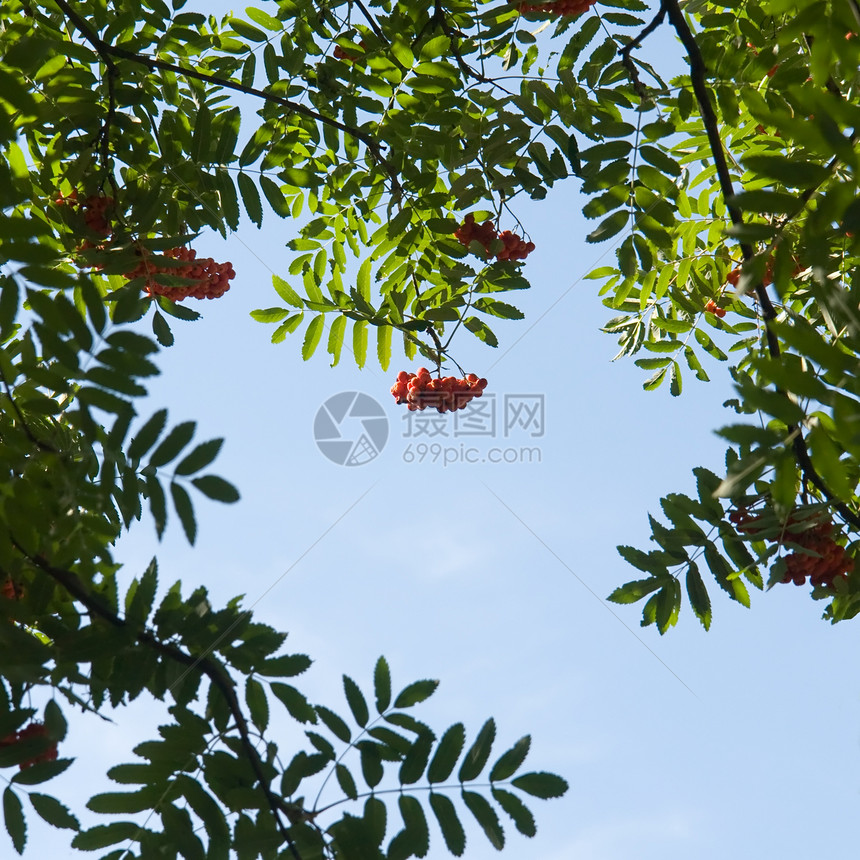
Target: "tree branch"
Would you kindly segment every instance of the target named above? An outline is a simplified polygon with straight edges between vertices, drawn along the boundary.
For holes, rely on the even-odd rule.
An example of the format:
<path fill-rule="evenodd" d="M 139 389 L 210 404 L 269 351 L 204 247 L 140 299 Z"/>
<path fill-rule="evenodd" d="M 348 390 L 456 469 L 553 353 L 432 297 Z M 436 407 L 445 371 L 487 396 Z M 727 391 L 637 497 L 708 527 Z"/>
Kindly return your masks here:
<path fill-rule="evenodd" d="M 653 32 L 664 20 L 666 13 L 666 7 L 661 5 L 660 9 L 651 21 L 643 29 L 636 38 L 632 40 L 618 50 L 622 63 L 630 76 L 634 89 L 641 99 L 648 99 L 647 90 L 641 82 L 635 65 L 632 60 L 631 54 L 633 50 L 641 46 L 645 38 Z"/>
<path fill-rule="evenodd" d="M 718 121 L 706 82 L 707 71 L 701 52 L 677 0 L 661 0 L 661 10 L 665 10 L 671 24 L 676 31 L 687 53 L 690 66 L 690 78 L 705 128 L 723 197 L 732 222 L 736 226 L 742 226 L 744 222 L 742 213 L 733 202 L 734 190 L 720 134 Z M 794 435 L 792 446 L 796 461 L 802 475 L 817 488 L 832 506 L 845 520 L 856 528 L 860 528 L 860 516 L 851 511 L 830 489 L 812 463 L 800 426 L 788 425 L 788 436 Z M 768 349 L 772 358 L 779 358 L 781 354 L 778 338 L 769 323 L 777 316 L 764 284 L 760 282 L 755 290 L 763 315 Z M 751 259 L 755 253 L 753 247 L 745 242 L 740 242 L 744 261 Z"/>
<path fill-rule="evenodd" d="M 65 0 L 53 0 L 96 51 L 110 72 L 117 73 L 117 67 L 113 58 L 118 57 L 147 67 L 151 71 L 156 68 L 212 85 L 232 90 L 283 106 L 293 112 L 337 129 L 363 142 L 375 160 L 387 173 L 392 183 L 392 190 L 397 194 L 401 189 L 395 170 L 382 154 L 382 146 L 368 133 L 320 113 L 295 101 L 224 78 L 187 68 L 153 57 L 136 53 L 103 41 L 81 16 L 76 13 Z"/>
<path fill-rule="evenodd" d="M 220 663 L 208 656 L 196 657 L 176 646 L 165 643 L 144 628 L 133 630 L 128 622 L 119 616 L 97 596 L 91 593 L 73 572 L 53 566 L 41 556 L 31 556 L 13 539 L 13 544 L 24 557 L 60 585 L 93 615 L 100 618 L 119 630 L 132 630 L 138 642 L 151 648 L 162 656 L 173 660 L 189 667 L 189 671 L 198 668 L 223 695 L 236 725 L 250 765 L 260 784 L 269 806 L 273 813 L 282 836 L 295 860 L 302 860 L 290 834 L 279 813 L 284 813 L 289 819 L 294 812 L 281 798 L 275 795 L 264 769 L 262 761 L 250 736 L 248 724 L 235 692 L 234 683 Z"/>

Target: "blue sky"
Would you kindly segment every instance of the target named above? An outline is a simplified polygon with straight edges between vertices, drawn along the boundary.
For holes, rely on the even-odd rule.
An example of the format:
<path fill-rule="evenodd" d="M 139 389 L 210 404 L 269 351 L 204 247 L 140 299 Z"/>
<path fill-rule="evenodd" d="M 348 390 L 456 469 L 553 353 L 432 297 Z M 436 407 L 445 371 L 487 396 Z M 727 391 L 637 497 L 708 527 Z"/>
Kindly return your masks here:
<path fill-rule="evenodd" d="M 691 469 L 702 464 L 720 473 L 724 446 L 711 432 L 731 417 L 720 405 L 732 393 L 721 367 L 707 363 L 712 383 L 698 383 L 688 374 L 682 397 L 641 391 L 645 374 L 626 360 L 613 363 L 615 339 L 597 330 L 611 315 L 583 275 L 613 254 L 614 242 L 589 247 L 576 179 L 555 188 L 546 201 L 516 207 L 536 246 L 524 269 L 534 288 L 512 300 L 527 314 L 525 322 L 496 325 L 501 347 L 492 351 L 464 332 L 455 340 L 455 356 L 464 368 L 489 378 L 488 393 L 543 395 L 546 432 L 527 445 L 540 447 L 540 463 L 404 463 L 406 447 L 431 440 L 403 438 L 403 412 L 387 392 L 398 370 L 416 368 L 398 356 L 388 371 L 352 366 L 345 348 L 340 366 L 330 369 L 324 349 L 303 363 L 298 335 L 272 346 L 269 328 L 249 319 L 251 309 L 279 304 L 270 282 L 272 272 L 286 276 L 286 243 L 295 227 L 268 214 L 261 231 L 246 222 L 226 243 L 211 235 L 196 241 L 198 253 L 231 260 L 238 274 L 225 298 L 201 304 L 202 321 L 175 326 L 176 345 L 163 354 L 145 411 L 169 406 L 171 421 L 197 420 L 199 438 L 227 437 L 216 468 L 243 492 L 240 504 L 225 506 L 198 500 L 198 546 L 189 549 L 175 520 L 160 546 L 146 517 L 117 548 L 130 579 L 157 553 L 162 585 L 181 577 L 186 591 L 203 582 L 218 604 L 241 592 L 261 620 L 291 632 L 287 647 L 315 658 L 300 685 L 312 700 L 346 713 L 340 674 L 347 673 L 368 690 L 375 659 L 385 653 L 398 686 L 421 677 L 441 678 L 439 692 L 415 713 L 440 731 L 462 720 L 472 738 L 488 715 L 497 718 L 499 754 L 526 732 L 534 736 L 529 768 L 555 770 L 572 786 L 563 800 L 533 801 L 539 835 L 530 841 L 509 828 L 505 855 L 523 860 L 773 857 L 852 856 L 860 748 L 855 626 L 824 624 L 805 587 L 783 586 L 754 597 L 751 611 L 735 605 L 713 588 L 714 624 L 707 634 L 685 606 L 678 627 L 665 637 L 638 626 L 639 607 L 614 607 L 602 598 L 637 573 L 615 553 L 615 544 L 647 545 L 647 515 L 666 492 L 695 490 Z M 363 391 L 381 402 L 390 421 L 389 442 L 374 461 L 351 469 L 331 463 L 316 448 L 312 432 L 315 413 L 326 398 L 343 391 Z M 98 776 L 113 763 L 132 760 L 129 750 L 158 719 L 159 707 L 141 703 L 116 714 L 115 726 L 76 719 L 62 753 L 80 757 L 62 783 L 81 797 L 111 786 Z M 32 856 L 65 855 L 66 834 L 32 827 Z M 476 827 L 467 827 L 469 860 L 498 856 Z M 285 722 L 275 737 L 288 753 L 297 728 Z M 483 456 L 490 446 L 519 446 L 520 440 L 500 438 L 475 443 Z M 431 821 L 431 860 L 448 856 Z"/>

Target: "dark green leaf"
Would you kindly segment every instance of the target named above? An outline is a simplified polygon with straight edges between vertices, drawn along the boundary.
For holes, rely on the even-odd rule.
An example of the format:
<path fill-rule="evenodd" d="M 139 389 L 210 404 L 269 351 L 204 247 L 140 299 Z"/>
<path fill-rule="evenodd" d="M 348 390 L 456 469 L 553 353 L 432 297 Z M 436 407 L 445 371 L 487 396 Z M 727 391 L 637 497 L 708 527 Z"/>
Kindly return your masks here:
<path fill-rule="evenodd" d="M 399 709 L 413 706 L 428 699 L 435 691 L 439 685 L 439 681 L 426 679 L 415 682 L 409 685 L 399 693 L 394 702 L 394 707 Z M 378 687 L 377 689 L 377 699 L 379 700 Z"/>
<path fill-rule="evenodd" d="M 490 781 L 500 781 L 509 779 L 521 766 L 527 755 L 530 747 L 531 739 L 529 734 L 521 738 L 495 762 L 490 773 Z"/>
<path fill-rule="evenodd" d="M 512 819 L 518 831 L 529 837 L 535 837 L 537 830 L 536 825 L 532 814 L 519 797 L 507 791 L 497 788 L 492 788 L 492 795 L 502 808 Z"/>
<path fill-rule="evenodd" d="M 383 714 L 387 709 L 391 700 L 391 682 L 389 666 L 385 658 L 381 656 L 376 663 L 374 673 L 374 693 L 376 701 L 376 706 L 378 713 Z"/>
<path fill-rule="evenodd" d="M 23 807 L 19 798 L 10 786 L 4 790 L 3 805 L 5 826 L 15 849 L 19 854 L 23 854 L 26 841 L 26 824 L 23 811 Z"/>
<path fill-rule="evenodd" d="M 463 790 L 462 797 L 464 802 L 483 830 L 493 847 L 499 850 L 503 849 L 505 842 L 504 834 L 497 815 L 487 800 L 481 794 Z"/>
<path fill-rule="evenodd" d="M 427 778 L 430 783 L 444 782 L 452 773 L 464 745 L 465 739 L 465 729 L 462 723 L 458 723 L 451 726 L 441 738 L 427 772 Z"/>
<path fill-rule="evenodd" d="M 568 783 L 561 776 L 545 772 L 532 772 L 513 779 L 511 785 L 528 794 L 543 799 L 548 799 L 563 796 L 569 788 Z"/>
<path fill-rule="evenodd" d="M 367 724 L 369 717 L 369 710 L 365 699 L 358 685 L 348 676 L 344 675 L 343 680 L 344 688 L 347 701 L 354 718 L 359 726 L 363 727 Z"/>
<path fill-rule="evenodd" d="M 462 856 L 465 849 L 465 833 L 458 817 L 453 803 L 446 795 L 431 793 L 429 797 L 430 806 L 438 822 L 446 845 L 450 853 L 457 857 Z"/>
<path fill-rule="evenodd" d="M 192 485 L 210 499 L 226 503 L 235 503 L 240 499 L 240 495 L 237 489 L 231 484 L 219 476 L 211 475 L 201 477 L 191 480 Z"/>
<path fill-rule="evenodd" d="M 488 760 L 495 737 L 496 730 L 494 720 L 489 718 L 479 732 L 474 742 L 466 754 L 460 768 L 458 776 L 460 783 L 476 779 L 480 774 Z"/>

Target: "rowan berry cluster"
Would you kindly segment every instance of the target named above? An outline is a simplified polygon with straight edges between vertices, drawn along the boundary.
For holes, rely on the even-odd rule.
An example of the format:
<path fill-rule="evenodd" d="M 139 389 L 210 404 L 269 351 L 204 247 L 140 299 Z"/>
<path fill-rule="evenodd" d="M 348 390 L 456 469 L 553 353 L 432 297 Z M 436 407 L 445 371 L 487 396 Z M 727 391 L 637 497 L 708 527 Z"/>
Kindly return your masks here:
<path fill-rule="evenodd" d="M 524 3 L 519 6 L 520 12 L 527 13 L 542 13 L 560 16 L 576 16 L 588 10 L 597 0 L 555 0 L 551 2 L 539 4 Z"/>
<path fill-rule="evenodd" d="M 417 374 L 401 371 L 398 375 L 395 383 L 390 390 L 397 404 L 405 403 L 410 411 L 422 411 L 428 407 L 434 407 L 441 413 L 452 412 L 465 408 L 473 398 L 481 397 L 488 380 L 469 373 L 465 378 L 452 377 L 432 378 L 427 368 L 419 368 Z"/>
<path fill-rule="evenodd" d="M 46 728 L 42 723 L 34 722 L 21 729 L 14 732 L 0 740 L 0 748 L 12 746 L 30 739 L 47 737 L 48 733 Z M 38 763 L 52 761 L 57 758 L 58 752 L 56 742 L 42 752 L 33 757 L 20 762 L 19 769 L 23 770 Z"/>
<path fill-rule="evenodd" d="M 180 301 L 188 297 L 213 299 L 221 297 L 229 288 L 229 281 L 236 275 L 231 262 L 218 264 L 211 258 L 196 258 L 196 251 L 190 248 L 180 247 L 165 251 L 164 256 L 183 262 L 182 266 L 162 266 L 152 261 L 149 256 L 149 252 L 144 249 L 138 249 L 142 259 L 134 269 L 123 276 L 130 280 L 141 277 L 147 278 L 142 288 L 149 296 L 162 295 L 173 301 Z M 183 286 L 167 286 L 157 282 L 155 276 L 160 274 L 171 274 L 195 280 L 194 284 Z"/>
<path fill-rule="evenodd" d="M 69 195 L 58 194 L 54 202 L 58 205 L 65 205 L 79 209 L 84 218 L 87 228 L 93 233 L 103 237 L 109 236 L 112 231 L 109 216 L 115 203 L 112 197 L 99 195 L 90 195 L 81 202 L 78 197 L 77 190 L 73 189 Z"/>
<path fill-rule="evenodd" d="M 800 547 L 802 551 L 793 551 L 785 556 L 786 572 L 781 582 L 802 585 L 809 579 L 814 586 L 820 585 L 832 589 L 836 578 L 845 578 L 853 569 L 854 563 L 843 546 L 836 542 L 833 523 L 825 521 L 800 529 L 798 520 L 790 518 L 784 530 L 778 535 L 766 537 L 767 541 L 784 543 L 788 541 Z M 736 525 L 738 531 L 753 535 L 763 528 L 757 525 L 763 517 L 753 515 L 745 508 L 741 507 L 729 515 L 729 519 Z"/>
<path fill-rule="evenodd" d="M 454 234 L 460 243 L 468 247 L 473 240 L 482 245 L 488 254 L 496 239 L 502 240 L 504 246 L 495 256 L 500 260 L 524 260 L 535 248 L 534 242 L 525 242 L 523 238 L 509 231 L 497 232 L 494 222 L 488 220 L 479 225 L 475 223 L 474 215 L 470 213 L 466 215 L 463 225 L 456 230 Z"/>
<path fill-rule="evenodd" d="M 724 317 L 726 314 L 726 310 L 720 307 L 712 300 L 708 300 L 704 308 L 706 312 L 709 312 L 714 314 L 720 318 Z"/>

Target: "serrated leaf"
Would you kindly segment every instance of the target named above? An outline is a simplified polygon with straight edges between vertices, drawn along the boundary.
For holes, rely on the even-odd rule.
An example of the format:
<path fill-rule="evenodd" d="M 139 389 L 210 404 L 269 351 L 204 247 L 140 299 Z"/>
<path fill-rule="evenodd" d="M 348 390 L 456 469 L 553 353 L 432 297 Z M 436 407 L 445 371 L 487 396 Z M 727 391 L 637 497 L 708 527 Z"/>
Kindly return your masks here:
<path fill-rule="evenodd" d="M 537 830 L 535 822 L 532 814 L 519 797 L 507 791 L 497 788 L 492 788 L 492 795 L 506 813 L 510 816 L 519 832 L 529 837 L 535 837 Z"/>
<path fill-rule="evenodd" d="M 333 356 L 332 367 L 338 364 L 342 349 L 346 325 L 346 317 L 343 315 L 337 315 L 334 320 L 329 331 L 329 335 L 327 347 L 327 352 Z"/>
<path fill-rule="evenodd" d="M 316 711 L 303 694 L 295 688 L 290 685 L 274 681 L 271 685 L 272 692 L 284 705 L 292 717 L 301 723 L 317 723 Z"/>
<path fill-rule="evenodd" d="M 221 477 L 213 475 L 207 475 L 197 478 L 191 480 L 192 485 L 205 495 L 207 498 L 225 503 L 235 503 L 240 499 L 240 495 L 237 489 L 230 483 Z"/>
<path fill-rule="evenodd" d="M 317 714 L 321 720 L 326 726 L 337 738 L 346 743 L 349 743 L 351 739 L 351 733 L 349 728 L 345 721 L 338 715 L 329 709 L 325 707 L 317 705 L 315 709 Z"/>
<path fill-rule="evenodd" d="M 306 332 L 302 348 L 302 356 L 304 360 L 308 360 L 314 353 L 320 341 L 324 328 L 324 314 L 319 314 L 311 320 Z"/>
<path fill-rule="evenodd" d="M 367 352 L 367 340 L 368 336 L 367 331 L 368 324 L 366 320 L 356 320 L 353 327 L 353 353 L 358 367 L 363 368 L 366 362 Z"/>
<path fill-rule="evenodd" d="M 95 850 L 126 841 L 131 840 L 140 835 L 140 826 L 133 822 L 117 822 L 107 825 L 96 826 L 85 831 L 79 832 L 72 841 L 72 847 L 82 850 L 89 851 Z"/>
<path fill-rule="evenodd" d="M 384 770 L 382 762 L 382 758 L 377 744 L 371 742 L 361 743 L 359 748 L 361 768 L 363 777 L 369 788 L 375 788 L 380 782 L 384 774 Z"/>
<path fill-rule="evenodd" d="M 132 460 L 138 459 L 144 455 L 155 443 L 165 426 L 168 413 L 166 409 L 161 409 L 152 415 L 137 432 L 131 441 L 128 450 L 128 458 Z"/>
<path fill-rule="evenodd" d="M 496 728 L 494 720 L 489 718 L 479 732 L 474 742 L 466 754 L 459 770 L 458 777 L 460 782 L 472 781 L 478 777 L 486 764 L 490 754 L 495 737 Z"/>
<path fill-rule="evenodd" d="M 349 770 L 342 764 L 338 763 L 335 767 L 336 778 L 342 790 L 347 797 L 353 800 L 357 798 L 358 794 L 355 782 Z"/>
<path fill-rule="evenodd" d="M 441 738 L 427 772 L 428 782 L 433 783 L 444 782 L 451 774 L 462 751 L 465 741 L 465 728 L 461 722 L 451 726 Z"/>
<path fill-rule="evenodd" d="M 387 370 L 390 364 L 393 327 L 386 325 L 381 325 L 377 327 L 377 355 L 380 365 L 383 370 Z"/>
<path fill-rule="evenodd" d="M 6 829 L 18 854 L 23 854 L 27 838 L 26 833 L 27 829 L 22 806 L 20 799 L 10 786 L 4 790 L 3 801 L 4 820 Z"/>
<path fill-rule="evenodd" d="M 195 431 L 196 423 L 192 421 L 186 421 L 175 426 L 158 446 L 150 457 L 148 465 L 152 468 L 157 468 L 166 464 L 176 457 L 179 453 L 190 441 Z"/>
<path fill-rule="evenodd" d="M 491 769 L 489 778 L 491 782 L 507 780 L 517 771 L 524 761 L 530 748 L 531 738 L 527 735 L 521 738 L 508 750 L 500 756 Z"/>
<path fill-rule="evenodd" d="M 374 671 L 374 692 L 377 710 L 380 715 L 388 708 L 391 700 L 391 683 L 390 670 L 387 661 L 384 656 L 380 656 L 376 663 Z"/>
<path fill-rule="evenodd" d="M 347 676 L 343 675 L 344 690 L 349 707 L 357 724 L 362 727 L 366 726 L 369 718 L 369 710 L 365 699 L 360 689 L 354 680 Z"/>
<path fill-rule="evenodd" d="M 463 855 L 466 841 L 465 833 L 458 817 L 454 804 L 447 796 L 432 792 L 429 797 L 430 806 L 440 827 L 446 846 L 451 854 L 458 857 Z"/>
<path fill-rule="evenodd" d="M 255 726 L 259 729 L 261 733 L 265 731 L 269 721 L 269 708 L 268 703 L 263 685 L 259 681 L 249 676 L 246 682 L 245 698 L 251 718 Z"/>
<path fill-rule="evenodd" d="M 543 799 L 547 799 L 564 796 L 569 787 L 567 781 L 555 774 L 544 772 L 532 772 L 513 779 L 511 784 L 518 789 L 530 795 Z"/>
<path fill-rule="evenodd" d="M 199 445 L 178 464 L 174 469 L 175 475 L 185 476 L 199 471 L 212 463 L 219 453 L 224 441 L 222 438 L 207 441 Z"/>
<path fill-rule="evenodd" d="M 261 198 L 254 182 L 246 173 L 240 171 L 237 178 L 240 194 L 247 214 L 250 220 L 259 227 L 261 226 L 263 212 Z"/>
<path fill-rule="evenodd" d="M 694 562 L 689 562 L 686 580 L 687 591 L 691 606 L 695 614 L 707 631 L 711 625 L 711 603 L 708 593 L 698 569 Z"/>
<path fill-rule="evenodd" d="M 433 735 L 426 733 L 422 733 L 417 736 L 411 747 L 405 756 L 398 775 L 399 781 L 401 785 L 413 784 L 420 779 L 427 765 L 433 743 Z"/>
<path fill-rule="evenodd" d="M 487 800 L 481 795 L 475 792 L 463 790 L 462 799 L 481 827 L 492 845 L 498 850 L 503 850 L 505 842 L 504 833 L 497 815 Z"/>
<path fill-rule="evenodd" d="M 418 858 L 426 856 L 429 849 L 429 828 L 420 802 L 414 797 L 402 794 L 398 801 L 399 808 L 403 819 L 405 828 L 410 834 L 413 852 Z"/>
<path fill-rule="evenodd" d="M 272 278 L 274 287 L 279 296 L 288 304 L 299 309 L 304 309 L 304 304 L 296 292 L 290 287 L 288 283 L 277 275 L 273 275 Z"/>
<path fill-rule="evenodd" d="M 172 482 L 170 486 L 171 495 L 173 502 L 174 508 L 180 520 L 189 543 L 193 545 L 196 539 L 197 527 L 191 500 L 186 490 L 179 484 Z"/>
<path fill-rule="evenodd" d="M 425 679 L 410 684 L 399 693 L 394 702 L 394 707 L 399 709 L 413 706 L 428 699 L 435 691 L 439 684 L 438 680 Z"/>
<path fill-rule="evenodd" d="M 80 830 L 79 820 L 58 800 L 51 796 L 30 791 L 29 799 L 37 814 L 50 825 L 62 829 Z"/>

